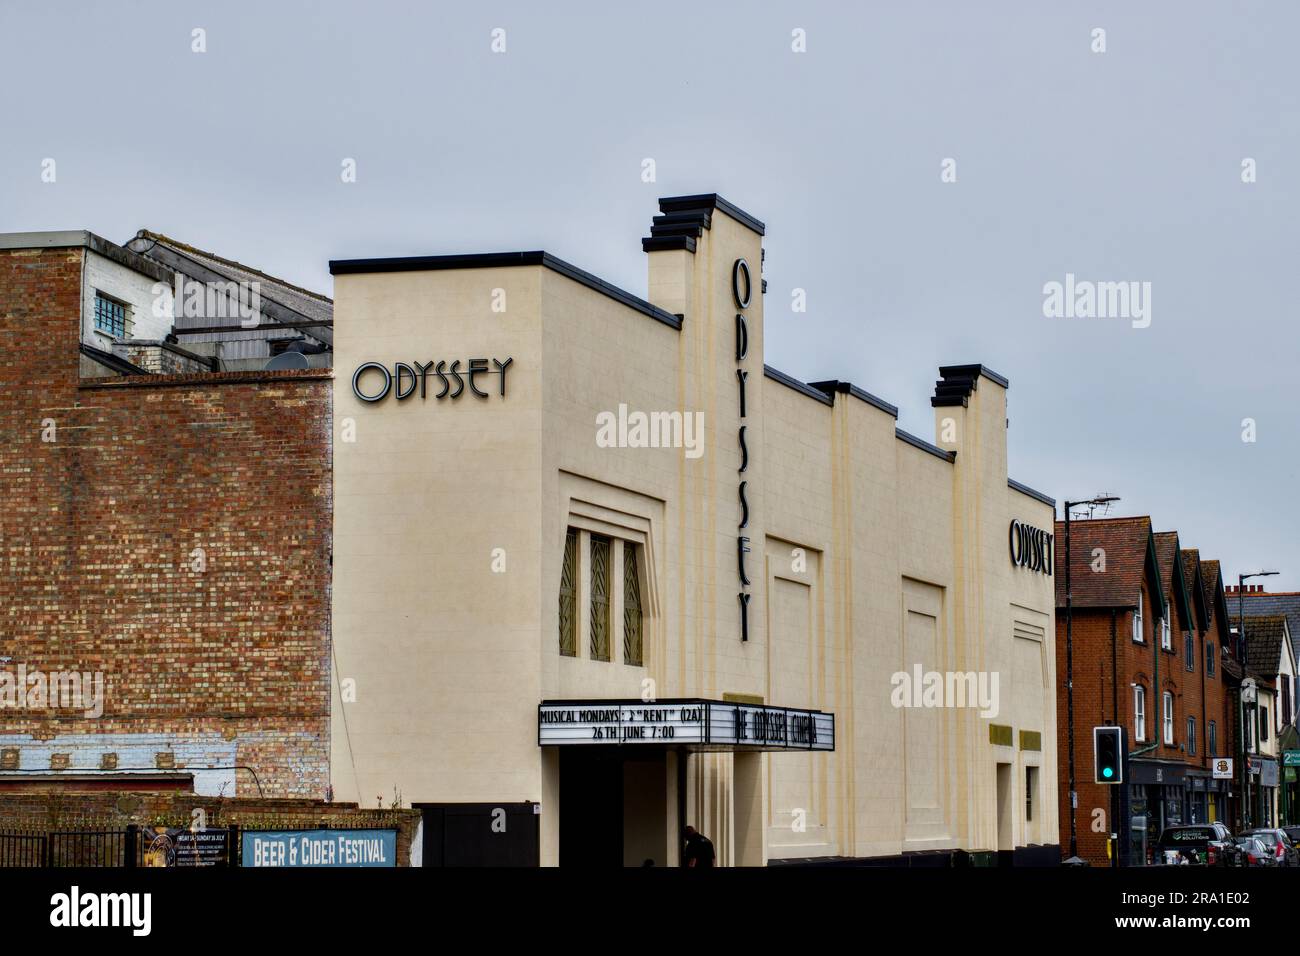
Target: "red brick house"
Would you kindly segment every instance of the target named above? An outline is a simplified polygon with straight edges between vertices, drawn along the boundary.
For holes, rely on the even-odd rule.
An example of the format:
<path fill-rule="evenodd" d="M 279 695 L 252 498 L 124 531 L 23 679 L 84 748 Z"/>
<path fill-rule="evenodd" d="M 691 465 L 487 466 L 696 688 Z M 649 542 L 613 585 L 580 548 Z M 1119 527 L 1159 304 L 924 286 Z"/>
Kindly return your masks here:
<path fill-rule="evenodd" d="M 1079 855 L 1094 865 L 1109 865 L 1109 833 L 1118 832 L 1120 864 L 1144 864 L 1160 831 L 1166 826 L 1223 818 L 1232 781 L 1214 778 L 1209 749 L 1230 753 L 1221 716 L 1223 682 L 1217 654 L 1223 638 L 1214 613 L 1222 614 L 1221 584 L 1214 584 L 1218 608 L 1207 607 L 1207 589 L 1198 556 L 1181 548 L 1176 532 L 1154 533 L 1150 519 L 1144 516 L 1070 521 L 1071 630 L 1074 680 L 1074 746 L 1078 800 L 1076 826 Z M 1094 783 L 1092 728 L 1116 724 L 1126 729 L 1129 758 L 1125 783 L 1117 787 Z M 1068 722 L 1057 721 L 1063 772 L 1060 789 L 1063 849 L 1069 846 Z M 1066 575 L 1057 573 L 1058 670 L 1065 674 L 1067 616 Z M 1056 525 L 1057 560 L 1066 561 L 1066 529 L 1063 520 Z M 1058 714 L 1067 713 L 1067 690 L 1063 681 L 1058 694 Z"/>

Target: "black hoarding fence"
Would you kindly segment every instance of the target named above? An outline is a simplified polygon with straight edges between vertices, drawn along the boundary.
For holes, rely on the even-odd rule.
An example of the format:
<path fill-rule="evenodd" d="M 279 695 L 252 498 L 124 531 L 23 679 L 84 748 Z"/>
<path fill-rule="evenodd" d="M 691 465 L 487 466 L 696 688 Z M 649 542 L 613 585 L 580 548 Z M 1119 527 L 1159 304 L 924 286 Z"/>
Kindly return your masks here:
<path fill-rule="evenodd" d="M 0 828 L 0 869 L 25 867 L 180 868 L 242 866 L 241 837 L 242 830 L 288 831 L 341 829 L 354 830 L 400 830 L 403 822 L 401 814 L 376 814 L 370 811 L 356 814 L 331 814 L 328 818 L 299 814 L 271 814 L 239 815 L 239 819 L 220 826 L 195 827 L 179 819 L 161 818 L 152 825 L 90 825 L 89 818 L 76 818 L 61 828 L 25 827 Z"/>
<path fill-rule="evenodd" d="M 221 827 L 192 830 L 184 827 L 146 826 L 131 824 L 124 827 L 86 829 L 0 828 L 0 868 L 42 867 L 47 868 L 78 867 L 108 868 L 237 866 L 238 827 Z"/>
<path fill-rule="evenodd" d="M 48 837 L 45 831 L 7 828 L 0 831 L 0 868 L 42 867 L 46 865 L 46 857 Z"/>
<path fill-rule="evenodd" d="M 136 861 L 135 854 L 127 851 L 129 847 L 134 848 L 134 841 L 130 840 L 131 833 L 127 830 L 58 830 L 47 833 L 45 867 L 118 867 L 133 866 Z"/>

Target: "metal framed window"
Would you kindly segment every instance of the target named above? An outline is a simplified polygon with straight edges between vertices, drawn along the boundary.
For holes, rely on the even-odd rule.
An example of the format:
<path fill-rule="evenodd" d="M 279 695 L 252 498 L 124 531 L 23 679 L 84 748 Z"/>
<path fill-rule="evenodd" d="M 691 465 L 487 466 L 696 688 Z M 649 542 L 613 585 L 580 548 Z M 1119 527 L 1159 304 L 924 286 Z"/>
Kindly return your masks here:
<path fill-rule="evenodd" d="M 126 337 L 126 306 L 97 292 L 95 299 L 95 312 L 94 316 L 95 328 L 100 331 L 122 338 Z"/>
<path fill-rule="evenodd" d="M 624 663 L 639 666 L 643 664 L 643 614 L 640 583 L 637 546 L 630 542 L 624 542 L 623 581 Z"/>
<path fill-rule="evenodd" d="M 576 601 L 578 532 L 571 528 L 566 531 L 559 597 L 559 651 L 562 656 L 575 657 L 577 652 L 577 611 Z"/>
<path fill-rule="evenodd" d="M 592 534 L 591 539 L 591 601 L 590 648 L 592 660 L 610 661 L 611 568 L 611 541 L 608 537 Z"/>

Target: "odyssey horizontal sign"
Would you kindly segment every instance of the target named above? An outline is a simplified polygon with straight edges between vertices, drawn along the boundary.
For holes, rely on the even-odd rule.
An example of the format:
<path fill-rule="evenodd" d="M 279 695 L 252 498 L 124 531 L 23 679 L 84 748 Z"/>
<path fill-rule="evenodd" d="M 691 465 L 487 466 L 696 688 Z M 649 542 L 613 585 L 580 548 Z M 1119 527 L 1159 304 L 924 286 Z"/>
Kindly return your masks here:
<path fill-rule="evenodd" d="M 818 711 L 704 700 L 642 701 L 595 700 L 562 702 L 546 701 L 539 706 L 539 746 L 602 744 L 653 744 L 714 749 L 758 748 L 769 750 L 834 751 L 834 715 Z"/>
<path fill-rule="evenodd" d="M 432 397 L 436 400 L 457 400 L 467 391 L 484 400 L 490 395 L 478 386 L 481 380 L 490 387 L 492 375 L 499 377 L 498 388 L 500 397 L 506 394 L 506 373 L 514 358 L 500 359 L 472 358 L 465 360 L 393 363 L 392 370 L 380 362 L 365 362 L 358 366 L 352 375 L 352 390 L 357 398 L 366 403 L 378 403 L 393 394 L 399 402 L 411 398 L 418 390 L 421 401 L 428 397 L 431 371 L 436 380 L 433 384 L 438 390 Z M 367 385 L 363 389 L 363 377 Z"/>

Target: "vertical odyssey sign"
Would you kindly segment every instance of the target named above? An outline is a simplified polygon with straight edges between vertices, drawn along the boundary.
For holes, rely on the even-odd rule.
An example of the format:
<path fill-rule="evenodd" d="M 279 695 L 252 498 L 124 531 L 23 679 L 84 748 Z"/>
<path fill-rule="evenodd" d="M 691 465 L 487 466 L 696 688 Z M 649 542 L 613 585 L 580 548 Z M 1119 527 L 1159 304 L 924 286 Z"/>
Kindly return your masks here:
<path fill-rule="evenodd" d="M 1011 561 L 1014 566 L 1024 567 L 1050 576 L 1053 572 L 1054 544 L 1054 535 L 1043 530 L 1013 519 L 1009 528 L 1009 548 Z"/>
<path fill-rule="evenodd" d="M 732 279 L 733 298 L 738 311 L 735 316 L 735 348 L 739 394 L 739 424 L 738 436 L 741 458 L 738 473 L 743 476 L 747 473 L 749 458 L 746 439 L 746 385 L 748 373 L 741 364 L 745 360 L 748 350 L 748 330 L 744 312 L 750 305 L 753 285 L 747 261 L 739 257 L 733 264 Z M 737 549 L 742 643 L 748 641 L 748 614 L 751 595 L 748 589 L 751 583 L 746 574 L 745 557 L 750 551 L 750 538 L 744 534 L 749 522 L 749 507 L 747 499 L 747 480 L 743 479 L 739 481 L 738 494 L 742 512 L 738 530 Z"/>

